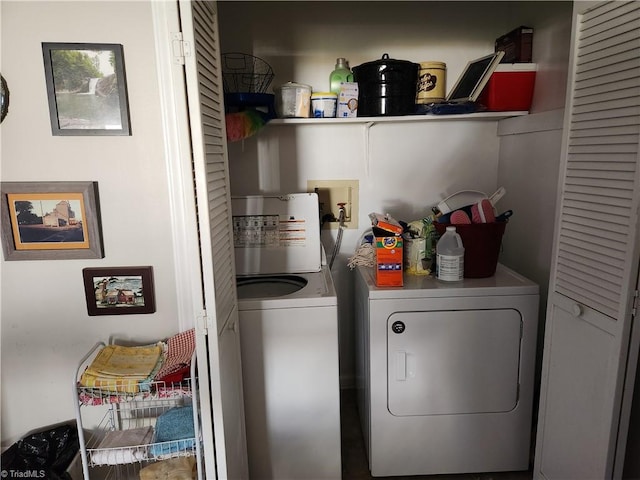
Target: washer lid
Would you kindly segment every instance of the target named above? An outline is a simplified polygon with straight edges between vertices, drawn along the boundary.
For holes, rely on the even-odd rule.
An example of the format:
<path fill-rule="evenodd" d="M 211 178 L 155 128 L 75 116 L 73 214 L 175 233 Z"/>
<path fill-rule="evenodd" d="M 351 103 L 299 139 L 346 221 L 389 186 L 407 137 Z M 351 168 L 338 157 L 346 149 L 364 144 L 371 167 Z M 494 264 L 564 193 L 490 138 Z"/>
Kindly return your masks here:
<path fill-rule="evenodd" d="M 321 268 L 321 251 L 318 196 L 314 193 L 299 193 L 283 195 L 231 197 L 232 207 L 236 275 L 318 272 Z"/>

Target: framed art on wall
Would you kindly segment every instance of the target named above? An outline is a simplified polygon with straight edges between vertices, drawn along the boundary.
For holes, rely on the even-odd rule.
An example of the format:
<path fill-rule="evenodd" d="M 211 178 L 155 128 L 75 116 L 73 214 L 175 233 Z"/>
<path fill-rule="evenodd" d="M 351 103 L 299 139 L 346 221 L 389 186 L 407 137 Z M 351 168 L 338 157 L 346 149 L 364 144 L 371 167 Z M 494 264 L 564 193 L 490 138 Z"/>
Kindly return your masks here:
<path fill-rule="evenodd" d="M 0 123 L 3 121 L 8 113 L 9 105 L 9 100 L 10 94 L 7 83 L 4 77 L 0 74 Z"/>
<path fill-rule="evenodd" d="M 0 218 L 2 227 L 1 236 L 5 260 L 42 260 L 104 258 L 101 232 L 97 182 L 0 182 L 1 206 Z"/>
<path fill-rule="evenodd" d="M 155 312 L 155 298 L 153 282 L 153 271 L 151 266 L 134 267 L 83 268 L 83 276 L 88 314 L 92 316 L 97 315 L 144 314 Z"/>
<path fill-rule="evenodd" d="M 53 135 L 131 135 L 126 80 L 122 45 L 114 44 L 63 43 L 42 43 L 48 101 Z"/>

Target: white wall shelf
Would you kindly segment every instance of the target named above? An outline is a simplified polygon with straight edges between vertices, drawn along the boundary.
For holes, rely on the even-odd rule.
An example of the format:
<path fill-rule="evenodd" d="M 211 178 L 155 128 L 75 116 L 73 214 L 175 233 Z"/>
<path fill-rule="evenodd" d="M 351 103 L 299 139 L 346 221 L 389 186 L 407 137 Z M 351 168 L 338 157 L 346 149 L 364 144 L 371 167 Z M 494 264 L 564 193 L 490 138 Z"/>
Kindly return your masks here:
<path fill-rule="evenodd" d="M 528 115 L 529 111 L 508 111 L 506 112 L 487 112 L 464 114 L 438 115 L 431 115 L 427 114 L 423 115 L 389 116 L 366 117 L 344 118 L 284 118 L 274 119 L 268 122 L 269 125 L 278 126 L 305 124 L 328 124 L 335 125 L 340 123 L 351 124 L 383 123 L 388 122 L 413 122 L 436 121 L 475 120 L 499 120 L 511 117 Z"/>

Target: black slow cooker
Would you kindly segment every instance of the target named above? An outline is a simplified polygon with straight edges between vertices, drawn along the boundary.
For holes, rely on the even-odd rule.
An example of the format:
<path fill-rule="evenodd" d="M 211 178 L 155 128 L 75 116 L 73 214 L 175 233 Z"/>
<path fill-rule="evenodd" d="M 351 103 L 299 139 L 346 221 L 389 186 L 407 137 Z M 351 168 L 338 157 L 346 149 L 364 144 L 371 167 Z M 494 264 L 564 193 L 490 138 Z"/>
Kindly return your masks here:
<path fill-rule="evenodd" d="M 358 84 L 358 109 L 357 113 L 358 117 L 375 116 L 386 116 L 405 115 L 415 113 L 415 101 L 417 81 L 420 65 L 409 61 L 390 59 L 389 55 L 385 53 L 380 60 L 364 63 L 352 68 L 354 79 Z"/>

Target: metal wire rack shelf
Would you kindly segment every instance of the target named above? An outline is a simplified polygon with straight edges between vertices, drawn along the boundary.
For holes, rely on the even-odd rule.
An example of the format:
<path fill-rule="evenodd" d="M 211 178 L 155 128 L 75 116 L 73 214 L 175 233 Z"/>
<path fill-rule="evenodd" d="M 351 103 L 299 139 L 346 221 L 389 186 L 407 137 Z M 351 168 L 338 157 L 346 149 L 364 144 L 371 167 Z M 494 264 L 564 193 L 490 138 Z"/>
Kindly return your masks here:
<path fill-rule="evenodd" d="M 198 423 L 197 398 L 196 391 L 197 383 L 195 353 L 191 361 L 190 377 L 176 383 L 157 381 L 133 385 L 119 385 L 118 391 L 101 388 L 91 388 L 80 385 L 79 380 L 84 370 L 105 344 L 99 341 L 80 362 L 73 378 L 73 392 L 76 399 L 76 414 L 84 479 L 90 479 L 90 472 L 100 472 L 100 478 L 118 479 L 137 478 L 140 470 L 147 465 L 158 461 L 181 457 L 195 457 L 199 480 L 202 476 L 200 431 Z M 156 426 L 161 415 L 181 407 L 189 413 L 193 421 L 194 437 L 157 441 Z M 96 407 L 91 414 L 87 415 L 87 407 Z M 87 416 L 94 420 L 85 422 Z"/>

